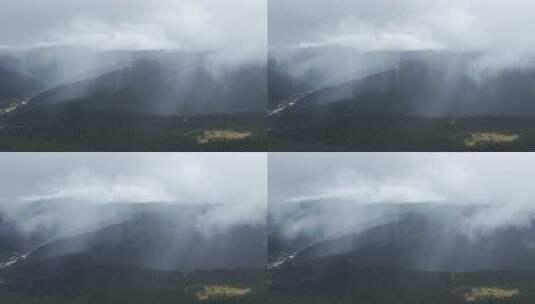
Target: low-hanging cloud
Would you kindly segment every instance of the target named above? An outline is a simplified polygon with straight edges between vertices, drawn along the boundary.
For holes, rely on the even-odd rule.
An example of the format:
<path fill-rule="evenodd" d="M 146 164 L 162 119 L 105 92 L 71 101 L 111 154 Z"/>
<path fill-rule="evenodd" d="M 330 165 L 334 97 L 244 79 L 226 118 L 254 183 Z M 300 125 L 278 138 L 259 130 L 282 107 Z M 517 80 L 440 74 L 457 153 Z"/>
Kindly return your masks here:
<path fill-rule="evenodd" d="M 80 169 L 65 176 L 57 177 L 50 181 L 45 181 L 37 187 L 43 189 L 38 192 L 27 196 L 22 196 L 20 200 L 30 202 L 42 200 L 67 200 L 100 203 L 126 202 L 131 203 L 160 202 L 173 202 L 178 200 L 177 196 L 172 195 L 165 185 L 160 181 L 149 178 L 124 176 L 100 177 L 87 169 Z"/>
<path fill-rule="evenodd" d="M 0 179 L 2 183 L 2 200 L 16 202 L 43 199 L 64 199 L 94 203 L 127 202 L 162 202 L 190 204 L 262 204 L 265 199 L 265 162 L 266 156 L 259 153 L 210 154 L 206 153 L 162 154 L 156 153 L 138 154 L 118 153 L 103 154 L 95 153 L 51 154 L 32 153 L 28 154 L 0 154 Z"/>
<path fill-rule="evenodd" d="M 208 232 L 234 225 L 264 225 L 267 194 L 267 155 L 259 153 L 223 153 L 219 154 L 201 153 L 162 154 L 156 153 L 131 154 L 125 153 L 40 153 L 18 154 L 5 153 L 0 155 L 0 177 L 1 185 L 0 212 L 5 211 L 16 220 L 20 220 L 21 227 L 28 232 L 43 227 L 58 226 L 62 233 L 71 233 L 92 226 L 97 226 L 110 221 L 114 216 L 111 211 L 103 219 L 97 206 L 106 205 L 107 210 L 115 210 L 119 213 L 121 204 L 150 203 L 171 206 L 191 205 L 212 206 L 203 217 L 198 219 L 199 228 Z M 62 202 L 61 207 L 56 209 L 51 207 L 49 211 L 26 218 L 26 208 L 36 202 Z"/>
<path fill-rule="evenodd" d="M 152 1 L 130 0 L 107 1 L 103 0 L 91 1 L 77 1 L 55 0 L 48 1 L 28 0 L 19 1 L 7 0 L 0 3 L 0 46 L 7 48 L 20 48 L 69 45 L 99 50 L 124 50 L 173 49 L 216 52 L 230 60 L 265 60 L 267 33 L 267 4 L 265 0 L 234 0 L 230 1 L 214 0 L 174 0 Z"/>
<path fill-rule="evenodd" d="M 371 1 L 336 0 L 327 2 L 319 0 L 298 0 L 292 1 L 274 0 L 269 2 L 269 43 L 271 48 L 288 48 L 318 46 L 350 46 L 362 51 L 393 50 L 445 50 L 461 52 L 487 52 L 492 59 L 488 61 L 498 67 L 509 66 L 522 66 L 533 61 L 535 46 L 535 38 L 530 34 L 533 22 L 531 13 L 535 8 L 535 3 L 525 0 L 515 0 L 506 2 L 498 0 L 452 1 L 441 0 L 435 1 L 413 0 L 391 1 L 387 0 Z"/>
<path fill-rule="evenodd" d="M 392 48 L 397 49 L 446 48 L 461 50 L 479 50 L 503 48 L 529 44 L 530 40 L 535 44 L 535 39 L 529 38 L 529 27 L 525 25 L 532 23 L 530 11 L 535 7 L 530 1 L 516 0 L 507 2 L 478 0 L 469 2 L 460 0 L 448 1 L 443 0 L 435 1 L 408 0 L 398 1 L 360 1 L 336 0 L 331 2 L 296 0 L 290 4 L 281 0 L 274 0 L 269 3 L 270 17 L 270 43 L 275 46 L 286 45 L 336 43 L 353 45 L 362 49 Z M 363 42 L 372 42 L 372 44 L 359 43 L 359 40 Z M 290 29 L 289 25 L 294 23 L 295 27 Z"/>
<path fill-rule="evenodd" d="M 482 206 L 479 211 L 459 221 L 457 226 L 470 233 L 488 232 L 504 226 L 520 226 L 531 225 L 535 212 L 535 191 L 532 185 L 532 175 L 535 170 L 535 159 L 531 154 L 439 153 L 340 153 L 294 154 L 277 153 L 270 155 L 269 182 L 269 196 L 270 214 L 275 220 L 295 208 L 296 204 L 307 201 L 316 201 L 320 214 L 301 219 L 299 227 L 290 227 L 293 235 L 298 235 L 304 229 L 311 231 L 319 225 L 331 232 L 345 228 L 359 221 L 365 222 L 367 214 L 359 214 L 363 205 L 423 203 L 438 206 L 450 205 L 455 206 Z M 337 218 L 324 219 L 326 214 Z M 374 219 L 380 218 L 373 214 Z"/>

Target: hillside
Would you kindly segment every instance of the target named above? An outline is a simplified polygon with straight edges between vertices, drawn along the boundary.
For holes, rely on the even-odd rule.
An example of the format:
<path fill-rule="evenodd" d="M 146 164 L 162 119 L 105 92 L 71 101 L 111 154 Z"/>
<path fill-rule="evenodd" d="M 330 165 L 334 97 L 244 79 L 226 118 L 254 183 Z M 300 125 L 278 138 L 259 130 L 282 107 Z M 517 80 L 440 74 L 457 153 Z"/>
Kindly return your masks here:
<path fill-rule="evenodd" d="M 279 240 L 284 247 L 270 248 L 270 280 L 269 289 L 275 303 L 353 303 L 357 298 L 366 303 L 465 303 L 530 303 L 535 296 L 533 288 L 535 255 L 532 245 L 535 241 L 532 223 L 517 227 L 507 226 L 487 231 L 468 228 L 467 223 L 474 215 L 488 207 L 482 206 L 463 207 L 447 206 L 433 208 L 420 205 L 405 208 L 393 205 L 382 207 L 383 220 L 379 217 L 369 223 L 368 227 L 361 226 L 328 236 L 303 242 L 301 238 L 289 238 L 281 235 L 283 227 L 271 227 L 270 238 Z M 366 207 L 360 210 L 372 214 L 373 209 Z M 397 217 L 388 211 L 398 210 Z M 498 293 L 504 294 L 504 298 L 496 298 Z M 495 294 L 495 299 L 487 294 Z"/>
<path fill-rule="evenodd" d="M 151 303 L 155 301 L 162 303 L 198 303 L 206 301 L 210 303 L 261 303 L 265 296 L 265 253 L 264 227 L 236 224 L 215 230 L 202 227 L 201 218 L 214 207 L 208 206 L 178 206 L 154 204 L 115 204 L 89 208 L 83 215 L 84 224 L 74 225 L 72 221 L 64 216 L 73 212 L 72 205 L 52 202 L 38 202 L 21 209 L 7 212 L 1 217 L 0 239 L 10 238 L 12 243 L 2 247 L 3 253 L 0 257 L 0 296 L 12 303 L 41 303 L 48 300 L 57 303 L 94 303 L 94 301 L 110 303 Z M 39 224 L 37 229 L 26 224 L 28 219 Z M 227 295 L 225 290 L 236 292 L 237 296 Z"/>
<path fill-rule="evenodd" d="M 32 75 L 43 86 L 29 85 L 31 81 L 10 75 L 9 79 L 0 78 L 0 87 L 19 88 L 15 91 L 6 92 L 5 104 L 0 103 L 0 135 L 3 151 L 133 151 L 236 150 L 255 151 L 264 149 L 266 96 L 265 80 L 266 76 L 265 67 L 245 64 L 237 67 L 214 67 L 210 53 L 164 52 L 155 51 L 139 52 L 107 52 L 97 53 L 76 49 L 37 49 L 20 53 L 15 53 L 9 63 L 0 61 L 0 72 L 4 66 L 18 71 L 16 75 Z"/>
<path fill-rule="evenodd" d="M 307 79 L 306 74 L 295 76 L 290 71 L 296 68 L 290 63 L 274 61 L 270 70 L 278 71 L 271 76 L 270 89 L 276 95 L 270 96 L 269 135 L 270 143 L 275 151 L 283 150 L 300 151 L 308 150 L 323 151 L 486 151 L 503 150 L 528 151 L 533 149 L 534 143 L 533 127 L 535 109 L 532 102 L 534 98 L 535 71 L 528 69 L 513 69 L 496 72 L 479 70 L 476 54 L 463 54 L 432 52 L 352 54 L 365 67 L 365 60 L 359 58 L 373 58 L 367 70 L 357 71 L 353 74 L 330 76 L 338 81 L 329 82 L 325 80 L 304 86 L 296 85 Z M 308 68 L 321 74 L 323 64 L 318 58 L 326 59 L 316 53 Z M 286 71 L 279 66 L 286 64 Z M 349 57 L 345 49 L 343 57 Z"/>

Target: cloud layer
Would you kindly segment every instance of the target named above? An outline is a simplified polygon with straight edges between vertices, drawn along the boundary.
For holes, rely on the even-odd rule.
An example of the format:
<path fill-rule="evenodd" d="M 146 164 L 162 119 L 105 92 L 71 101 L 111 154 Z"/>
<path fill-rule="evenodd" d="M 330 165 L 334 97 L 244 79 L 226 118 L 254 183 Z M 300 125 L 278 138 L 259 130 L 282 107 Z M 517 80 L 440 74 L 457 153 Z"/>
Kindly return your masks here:
<path fill-rule="evenodd" d="M 148 49 L 175 49 L 217 51 L 227 55 L 258 59 L 265 58 L 267 33 L 267 0 L 233 0 L 229 1 L 217 0 L 161 0 L 157 1 L 125 0 L 108 1 L 104 0 L 84 1 L 51 0 L 47 1 L 31 0 L 5 0 L 0 3 L 0 46 L 9 48 L 66 45 L 70 45 L 102 50 L 113 49 L 141 50 Z"/>
<path fill-rule="evenodd" d="M 535 47 L 535 39 L 530 33 L 534 23 L 531 12 L 535 9 L 535 3 L 527 0 L 514 0 L 505 2 L 498 0 L 476 0 L 472 1 L 454 0 L 439 0 L 435 1 L 417 0 L 403 0 L 399 1 L 383 0 L 374 1 L 356 0 L 295 0 L 290 2 L 282 0 L 271 0 L 269 4 L 269 39 L 271 47 L 288 47 L 334 45 L 353 46 L 363 51 L 382 50 L 401 50 L 444 49 L 458 51 L 479 51 L 496 52 L 513 60 L 533 54 Z"/>
<path fill-rule="evenodd" d="M 535 189 L 532 185 L 533 175 L 535 171 L 535 156 L 528 153 L 382 153 L 272 153 L 269 162 L 269 210 L 273 223 L 283 225 L 283 233 L 290 237 L 305 235 L 313 236 L 330 235 L 353 229 L 365 229 L 367 223 L 389 219 L 396 211 L 395 204 L 423 203 L 415 206 L 432 208 L 456 211 L 452 206 L 466 207 L 478 205 L 475 213 L 454 219 L 453 225 L 470 235 L 492 232 L 499 228 L 510 226 L 523 227 L 531 225 L 535 219 Z M 448 214 L 442 214 L 443 219 L 448 219 Z"/>
<path fill-rule="evenodd" d="M 300 201 L 304 199 L 349 199 L 357 204 L 380 203 L 409 203 L 430 202 L 454 204 L 494 204 L 507 206 L 518 203 L 531 204 L 535 197 L 535 191 L 531 185 L 531 176 L 535 169 L 535 156 L 528 154 L 514 154 L 502 153 L 498 154 L 460 153 L 333 153 L 295 154 L 275 153 L 270 155 L 269 176 L 270 202 L 277 203 Z"/>
<path fill-rule="evenodd" d="M 45 153 L 15 154 L 0 154 L 0 177 L 3 202 L 20 202 L 52 199 L 95 204 L 120 202 L 131 203 L 162 202 L 182 204 L 219 204 L 264 206 L 266 198 L 266 156 L 262 154 L 250 153 L 211 154 L 207 153 L 154 154 L 148 153 L 137 154 L 119 153 L 69 153 L 49 154 Z"/>
<path fill-rule="evenodd" d="M 140 203 L 143 208 L 151 208 L 164 219 L 168 217 L 175 219 L 173 212 L 178 212 L 176 216 L 186 216 L 192 205 L 207 206 L 203 214 L 191 219 L 191 224 L 207 235 L 215 231 L 221 231 L 237 225 L 265 225 L 267 202 L 267 155 L 260 153 L 0 153 L 0 216 L 6 213 L 23 232 L 32 233 L 45 229 L 52 235 L 69 235 L 91 230 L 124 220 L 126 210 L 138 210 L 130 204 Z M 167 214 L 157 212 L 172 212 Z"/>

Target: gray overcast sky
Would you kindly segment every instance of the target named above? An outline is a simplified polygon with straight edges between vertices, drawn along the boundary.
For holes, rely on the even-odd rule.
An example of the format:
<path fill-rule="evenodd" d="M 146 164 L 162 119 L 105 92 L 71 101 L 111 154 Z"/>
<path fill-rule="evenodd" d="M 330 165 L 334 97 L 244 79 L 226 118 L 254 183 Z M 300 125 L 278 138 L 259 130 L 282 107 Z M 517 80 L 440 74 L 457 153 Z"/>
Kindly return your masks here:
<path fill-rule="evenodd" d="M 503 56 L 514 56 L 532 54 L 535 49 L 535 36 L 531 34 L 535 24 L 533 17 L 535 2 L 528 0 L 473 0 L 469 1 L 463 0 L 344 0 L 270 0 L 269 5 L 269 38 L 271 47 L 305 46 L 316 45 L 338 45 L 353 46 L 364 51 L 391 49 L 397 50 L 418 49 L 448 49 L 465 51 L 482 50 L 504 52 Z"/>
<path fill-rule="evenodd" d="M 139 0 L 94 0 L 90 1 L 74 0 L 1 0 L 0 5 L 0 47 L 25 47 L 49 45 L 71 45 L 103 49 L 175 49 L 214 50 L 238 53 L 243 57 L 265 57 L 267 34 L 267 0 L 159 0 L 155 1 Z"/>
<path fill-rule="evenodd" d="M 45 199 L 63 199 L 78 202 L 104 203 L 111 202 L 156 202 L 160 201 L 179 203 L 220 203 L 257 206 L 265 207 L 267 175 L 266 168 L 267 155 L 259 153 L 171 153 L 167 154 L 131 153 L 0 153 L 0 188 L 2 195 L 0 201 L 11 202 Z"/>
<path fill-rule="evenodd" d="M 535 168 L 535 155 L 528 154 L 486 153 L 426 153 L 312 153 L 308 154 L 294 153 L 272 153 L 269 157 L 269 202 L 278 203 L 320 198 L 349 199 L 357 203 L 443 202 L 457 204 L 491 204 L 532 206 L 535 210 L 535 190 L 533 183 Z"/>

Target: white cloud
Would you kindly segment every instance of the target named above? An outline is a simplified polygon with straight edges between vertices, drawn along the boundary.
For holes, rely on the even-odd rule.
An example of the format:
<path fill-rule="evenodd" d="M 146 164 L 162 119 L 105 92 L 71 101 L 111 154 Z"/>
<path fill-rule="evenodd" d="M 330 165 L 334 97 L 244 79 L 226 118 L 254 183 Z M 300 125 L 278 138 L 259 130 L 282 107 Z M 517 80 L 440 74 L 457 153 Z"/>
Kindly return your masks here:
<path fill-rule="evenodd" d="M 316 193 L 289 198 L 287 202 L 298 202 L 308 200 L 350 200 L 361 204 L 384 203 L 409 203 L 432 202 L 446 202 L 446 197 L 435 192 L 430 185 L 422 181 L 415 181 L 411 182 L 401 181 L 395 181 L 391 184 L 387 182 L 381 183 L 370 183 L 362 179 L 349 179 L 334 185 L 328 185 L 318 187 Z"/>
<path fill-rule="evenodd" d="M 50 0 L 46 1 L 34 0 L 5 0 L 0 3 L 0 45 L 8 47 L 31 47 L 65 45 L 87 47 L 98 50 L 121 49 L 173 49 L 213 51 L 232 58 L 241 56 L 241 60 L 265 60 L 267 35 L 267 0 L 165 0 L 153 1 L 131 0 L 119 0 L 109 1 L 105 0 L 83 1 Z"/>
<path fill-rule="evenodd" d="M 142 153 L 51 153 L 7 154 L 0 154 L 0 188 L 3 194 L 2 201 L 25 201 L 41 199 L 61 199 L 75 202 L 96 203 L 123 202 L 128 203 L 151 202 L 167 202 L 179 204 L 223 204 L 227 205 L 265 207 L 267 192 L 267 174 L 266 169 L 267 156 L 263 153 Z"/>
<path fill-rule="evenodd" d="M 391 214 L 382 212 L 380 208 L 365 208 L 370 204 L 396 204 L 427 203 L 431 206 L 478 206 L 477 211 L 456 219 L 455 226 L 473 237 L 484 233 L 491 233 L 497 229 L 510 226 L 521 227 L 531 225 L 535 219 L 535 189 L 532 184 L 535 167 L 535 155 L 529 153 L 276 153 L 270 156 L 269 200 L 271 216 L 277 221 L 284 218 L 292 218 L 285 229 L 289 236 L 320 231 L 333 233 L 382 219 Z M 316 201 L 307 209 L 298 204 L 308 200 Z"/>
<path fill-rule="evenodd" d="M 149 24 L 140 24 L 136 25 L 128 24 L 111 25 L 103 23 L 93 19 L 72 20 L 65 28 L 59 29 L 54 29 L 47 33 L 43 40 L 37 40 L 30 46 L 51 46 L 62 45 L 75 46 L 99 50 L 111 50 L 122 49 L 133 50 L 156 49 L 180 49 L 181 47 L 179 43 L 170 40 L 163 29 L 157 26 Z"/>
<path fill-rule="evenodd" d="M 101 177 L 94 173 L 88 170 L 78 170 L 63 177 L 58 177 L 51 181 L 43 181 L 43 183 L 38 185 L 42 192 L 20 197 L 21 201 L 55 200 L 59 200 L 90 203 L 114 203 L 118 202 L 133 203 L 162 202 L 175 202 L 179 201 L 177 197 L 168 192 L 164 184 L 156 179 L 121 175 L 110 177 Z"/>
<path fill-rule="evenodd" d="M 176 205 L 213 205 L 201 217 L 194 219 L 198 228 L 207 234 L 236 225 L 264 225 L 266 221 L 267 195 L 267 155 L 263 153 L 0 153 L 0 213 L 5 212 L 17 220 L 22 228 L 31 231 L 45 227 L 58 227 L 62 233 L 68 234 L 115 222 L 121 215 L 120 204 L 146 203 Z M 45 200 L 62 204 L 48 204 L 40 213 L 28 212 L 35 201 Z M 107 203 L 105 215 L 99 206 Z"/>
<path fill-rule="evenodd" d="M 535 39 L 531 32 L 534 24 L 532 13 L 535 8 L 535 3 L 528 0 L 503 1 L 499 0 L 475 0 L 471 1 L 457 0 L 403 0 L 399 1 L 383 0 L 372 1 L 360 0 L 295 0 L 290 4 L 284 0 L 273 0 L 269 2 L 270 34 L 270 46 L 275 47 L 285 47 L 299 45 L 337 45 L 352 46 L 362 51 L 377 50 L 406 50 L 443 49 L 466 52 L 477 51 L 489 52 L 506 57 L 511 61 L 527 60 L 535 54 Z"/>
<path fill-rule="evenodd" d="M 531 205 L 535 197 L 535 191 L 531 184 L 531 173 L 535 171 L 535 157 L 528 153 L 522 154 L 501 153 L 497 154 L 473 153 L 466 154 L 462 153 L 316 153 L 312 154 L 292 153 L 275 153 L 270 156 L 270 201 L 277 203 L 288 201 L 297 201 L 301 198 L 317 198 L 350 199 L 359 204 L 372 203 L 437 202 L 452 204 L 486 204 L 507 205 L 520 204 Z"/>

